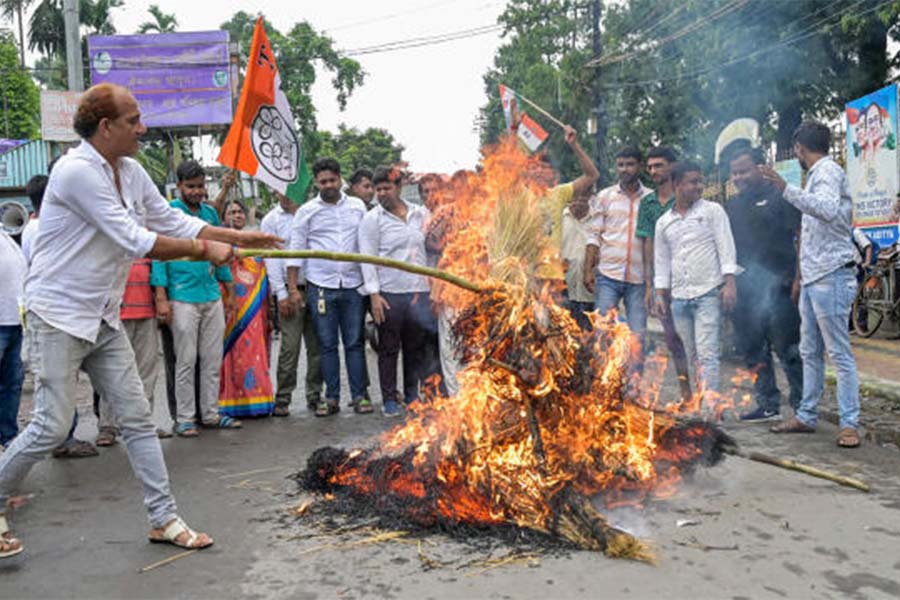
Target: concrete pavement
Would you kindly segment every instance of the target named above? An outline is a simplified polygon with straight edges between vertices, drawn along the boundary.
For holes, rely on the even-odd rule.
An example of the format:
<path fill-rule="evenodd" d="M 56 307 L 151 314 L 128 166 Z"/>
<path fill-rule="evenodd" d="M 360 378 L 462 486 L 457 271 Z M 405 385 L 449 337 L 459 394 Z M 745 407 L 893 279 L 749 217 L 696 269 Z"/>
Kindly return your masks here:
<path fill-rule="evenodd" d="M 179 553 L 178 549 L 145 543 L 147 525 L 138 490 L 121 445 L 101 451 L 100 458 L 71 461 L 47 460 L 32 472 L 23 491 L 35 496 L 11 518 L 28 549 L 19 557 L 0 561 L 0 580 L 5 598 L 416 598 L 764 598 L 897 598 L 900 588 L 900 452 L 869 443 L 852 452 L 835 447 L 835 428 L 825 423 L 817 434 L 781 438 L 767 433 L 764 425 L 733 425 L 728 427 L 743 446 L 790 458 L 867 480 L 874 489 L 869 495 L 794 473 L 730 457 L 716 468 L 701 471 L 671 499 L 650 502 L 645 508 L 613 511 L 611 521 L 656 543 L 659 566 L 606 559 L 595 553 L 574 551 L 491 568 L 486 563 L 466 566 L 467 561 L 485 558 L 457 541 L 435 534 L 422 539 L 421 553 L 447 566 L 426 570 L 417 544 L 396 541 L 339 548 L 327 544 L 358 541 L 370 535 L 349 533 L 335 538 L 308 538 L 314 532 L 304 520 L 290 517 L 288 511 L 302 501 L 288 475 L 299 468 L 313 449 L 326 444 L 351 446 L 395 423 L 378 415 L 359 416 L 344 412 L 332 419 L 315 419 L 295 402 L 299 412 L 289 418 L 249 421 L 241 431 L 206 431 L 196 440 L 173 439 L 163 442 L 179 507 L 191 525 L 213 534 L 216 546 L 143 574 L 138 569 Z M 95 424 L 88 416 L 80 429 L 88 438 Z M 698 520 L 698 524 L 678 527 L 678 520 Z M 497 548 L 492 558 L 505 557 L 506 549 Z"/>

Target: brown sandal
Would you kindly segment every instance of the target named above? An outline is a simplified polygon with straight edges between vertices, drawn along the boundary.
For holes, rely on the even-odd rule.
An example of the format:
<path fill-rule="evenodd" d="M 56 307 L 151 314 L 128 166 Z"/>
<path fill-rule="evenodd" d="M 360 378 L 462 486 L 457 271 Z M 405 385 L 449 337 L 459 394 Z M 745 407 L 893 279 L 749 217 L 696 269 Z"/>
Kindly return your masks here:
<path fill-rule="evenodd" d="M 791 417 L 790 419 L 786 420 L 781 423 L 774 425 L 770 428 L 770 432 L 778 434 L 785 433 L 815 433 L 815 428 L 807 425 L 795 417 Z"/>
<path fill-rule="evenodd" d="M 861 445 L 860 438 L 856 429 L 849 427 L 841 428 L 837 439 L 837 445 L 844 448 L 855 448 Z"/>

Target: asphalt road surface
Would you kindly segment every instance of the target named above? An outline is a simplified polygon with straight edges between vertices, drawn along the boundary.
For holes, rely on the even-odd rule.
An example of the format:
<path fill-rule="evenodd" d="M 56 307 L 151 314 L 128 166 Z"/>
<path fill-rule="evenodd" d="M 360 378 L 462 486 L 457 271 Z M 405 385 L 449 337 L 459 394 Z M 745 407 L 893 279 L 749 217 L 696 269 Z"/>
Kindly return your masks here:
<path fill-rule="evenodd" d="M 672 498 L 649 503 L 641 509 L 619 509 L 610 515 L 612 522 L 653 542 L 659 561 L 657 566 L 606 558 L 596 553 L 577 551 L 552 554 L 497 546 L 488 555 L 440 534 L 411 539 L 399 537 L 372 544 L 372 532 L 310 538 L 316 531 L 289 513 L 303 501 L 287 476 L 301 467 L 312 450 L 323 445 L 353 445 L 393 424 L 379 414 L 360 416 L 345 411 L 331 419 L 316 419 L 305 411 L 300 391 L 291 418 L 248 421 L 242 431 L 204 431 L 199 439 L 163 440 L 178 506 L 189 524 L 216 537 L 216 546 L 141 574 L 140 569 L 181 552 L 177 548 L 146 543 L 147 524 L 138 486 L 132 475 L 122 445 L 102 450 L 99 458 L 64 461 L 48 459 L 33 471 L 22 491 L 34 496 L 12 515 L 13 528 L 27 546 L 23 555 L 0 561 L 0 586 L 3 598 L 415 598 L 713 598 L 900 598 L 900 452 L 869 444 L 852 451 L 836 448 L 834 427 L 824 426 L 813 436 L 776 437 L 762 425 L 728 426 L 744 447 L 802 461 L 871 482 L 873 492 L 866 494 L 814 478 L 735 458 L 700 472 Z M 79 429 L 86 438 L 96 432 L 89 416 Z"/>

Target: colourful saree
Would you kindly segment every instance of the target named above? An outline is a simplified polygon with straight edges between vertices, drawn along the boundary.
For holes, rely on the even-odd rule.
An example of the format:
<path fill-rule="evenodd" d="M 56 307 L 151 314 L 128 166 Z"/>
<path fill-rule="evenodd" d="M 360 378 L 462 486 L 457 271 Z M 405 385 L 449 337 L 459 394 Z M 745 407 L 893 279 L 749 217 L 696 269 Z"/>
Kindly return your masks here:
<path fill-rule="evenodd" d="M 266 272 L 261 259 L 247 257 L 233 262 L 231 266 L 234 284 L 237 310 L 235 315 L 226 325 L 219 397 L 220 413 L 232 417 L 253 417 L 270 415 L 274 406 L 273 388 L 269 372 L 267 329 L 268 291 Z"/>

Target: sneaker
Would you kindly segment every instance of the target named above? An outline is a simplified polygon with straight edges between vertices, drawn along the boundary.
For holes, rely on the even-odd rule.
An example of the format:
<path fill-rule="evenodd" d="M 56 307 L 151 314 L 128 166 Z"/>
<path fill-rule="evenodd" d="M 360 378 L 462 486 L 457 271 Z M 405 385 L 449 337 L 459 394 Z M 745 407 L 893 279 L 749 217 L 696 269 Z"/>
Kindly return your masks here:
<path fill-rule="evenodd" d="M 393 400 L 389 400 L 384 402 L 383 408 L 383 412 L 384 416 L 389 417 L 397 417 L 402 414 L 402 410 L 398 402 Z"/>
<path fill-rule="evenodd" d="M 276 417 L 288 417 L 290 414 L 289 406 L 277 404 L 273 410 L 272 415 Z"/>
<path fill-rule="evenodd" d="M 739 419 L 743 422 L 759 422 L 779 420 L 780 419 L 780 415 L 779 411 L 759 407 L 750 412 L 742 414 Z"/>
<path fill-rule="evenodd" d="M 330 402 L 326 400 L 320 400 L 315 411 L 315 416 L 320 417 L 325 417 L 333 415 L 339 412 L 340 408 L 338 402 Z"/>

